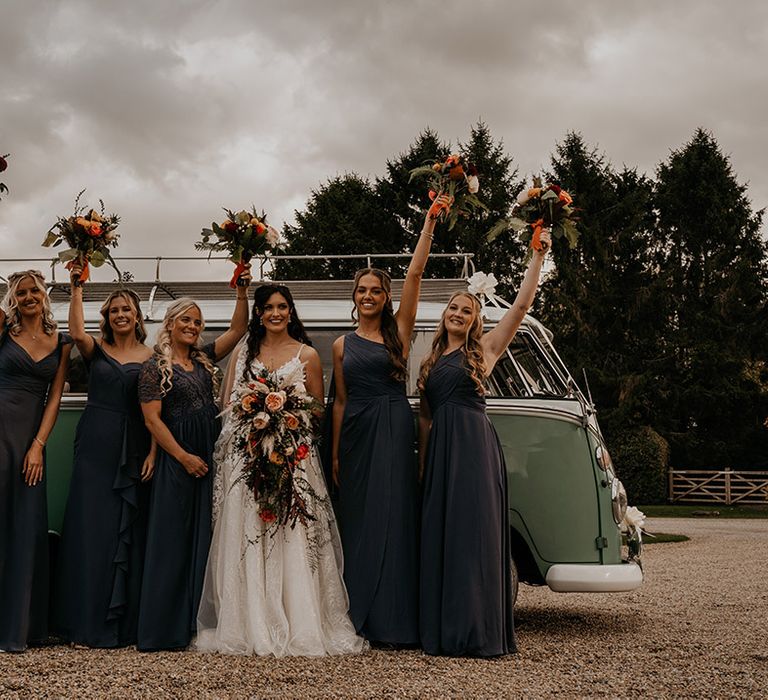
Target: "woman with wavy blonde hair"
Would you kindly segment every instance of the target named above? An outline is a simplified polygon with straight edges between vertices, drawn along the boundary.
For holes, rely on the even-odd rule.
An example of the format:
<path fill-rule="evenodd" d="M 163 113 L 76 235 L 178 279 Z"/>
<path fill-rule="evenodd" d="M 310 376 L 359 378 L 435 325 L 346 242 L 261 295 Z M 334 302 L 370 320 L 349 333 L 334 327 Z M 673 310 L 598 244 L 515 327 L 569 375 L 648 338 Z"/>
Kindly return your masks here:
<path fill-rule="evenodd" d="M 421 392 L 419 449 L 423 478 L 420 585 L 420 635 L 422 647 L 429 654 L 457 656 L 496 656 L 516 651 L 512 610 L 506 471 L 501 445 L 486 412 L 484 382 L 516 333 L 534 299 L 543 261 L 551 241 L 547 231 L 541 233 L 542 249 L 534 254 L 514 303 L 493 329 L 484 335 L 480 303 L 466 291 L 452 295 L 434 337 L 431 350 L 422 363 L 418 384 Z"/>
<path fill-rule="evenodd" d="M 42 273 L 34 269 L 9 275 L 7 291 L 0 306 L 0 405 L 2 412 L 0 423 L 0 651 L 23 651 L 28 645 L 45 641 L 48 636 L 48 537 L 44 446 L 55 424 L 64 386 L 72 338 L 56 331 Z"/>
<path fill-rule="evenodd" d="M 144 651 L 186 648 L 194 635 L 212 529 L 212 461 L 214 446 L 221 427 L 216 404 L 215 362 L 227 356 L 246 332 L 248 321 L 247 283 L 251 277 L 247 270 L 242 278 L 247 286 L 237 286 L 237 301 L 229 329 L 209 344 L 201 345 L 204 322 L 200 308 L 192 299 L 181 298 L 168 307 L 152 356 L 143 366 L 139 382 L 139 396 L 146 425 L 160 447 L 156 462 L 149 508 L 149 519 L 138 627 L 138 649 Z"/>

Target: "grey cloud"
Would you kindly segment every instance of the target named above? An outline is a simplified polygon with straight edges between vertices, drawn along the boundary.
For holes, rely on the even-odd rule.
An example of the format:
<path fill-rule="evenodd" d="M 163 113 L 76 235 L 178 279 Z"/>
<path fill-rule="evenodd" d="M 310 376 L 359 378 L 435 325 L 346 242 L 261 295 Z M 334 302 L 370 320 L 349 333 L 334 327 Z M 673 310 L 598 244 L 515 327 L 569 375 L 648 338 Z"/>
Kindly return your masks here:
<path fill-rule="evenodd" d="M 0 26 L 0 149 L 14 154 L 4 180 L 13 191 L 0 205 L 0 256 L 40 253 L 19 231 L 37 231 L 68 210 L 75 193 L 84 186 L 124 215 L 121 254 L 188 252 L 201 225 L 218 216 L 220 206 L 262 205 L 279 224 L 324 180 L 351 169 L 365 175 L 382 174 L 386 159 L 402 151 L 428 123 L 446 140 L 466 139 L 470 125 L 482 116 L 524 173 L 539 170 L 567 130 L 576 128 L 614 160 L 649 172 L 700 125 L 713 130 L 759 208 L 768 201 L 763 76 L 768 50 L 768 8 L 762 2 L 742 2 L 736 7 L 691 1 L 635 3 L 554 1 L 525 5 L 498 0 L 370 3 L 348 0 L 259 3 L 242 0 L 136 0 L 130 3 L 29 0 L 10 3 Z"/>

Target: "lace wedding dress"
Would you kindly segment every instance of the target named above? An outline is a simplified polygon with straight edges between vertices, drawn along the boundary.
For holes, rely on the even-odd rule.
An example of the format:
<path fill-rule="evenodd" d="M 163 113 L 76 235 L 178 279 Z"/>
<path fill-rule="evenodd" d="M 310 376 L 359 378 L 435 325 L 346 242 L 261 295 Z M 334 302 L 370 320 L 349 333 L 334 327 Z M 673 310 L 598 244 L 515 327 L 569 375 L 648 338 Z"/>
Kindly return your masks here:
<path fill-rule="evenodd" d="M 213 515 L 215 524 L 198 617 L 196 646 L 197 650 L 236 654 L 316 656 L 362 652 L 367 643 L 357 635 L 348 615 L 349 602 L 342 577 L 342 556 L 339 534 L 318 457 L 314 446 L 306 462 L 306 478 L 317 497 L 308 505 L 317 518 L 307 525 L 285 526 L 272 533 L 259 517 L 254 496 L 241 478 L 243 459 L 234 446 L 238 427 L 228 415 L 216 446 Z M 304 364 L 296 356 L 274 372 L 282 387 L 303 383 L 305 378 Z M 245 351 L 237 359 L 235 382 L 242 381 Z M 264 367 L 256 359 L 255 368 Z"/>

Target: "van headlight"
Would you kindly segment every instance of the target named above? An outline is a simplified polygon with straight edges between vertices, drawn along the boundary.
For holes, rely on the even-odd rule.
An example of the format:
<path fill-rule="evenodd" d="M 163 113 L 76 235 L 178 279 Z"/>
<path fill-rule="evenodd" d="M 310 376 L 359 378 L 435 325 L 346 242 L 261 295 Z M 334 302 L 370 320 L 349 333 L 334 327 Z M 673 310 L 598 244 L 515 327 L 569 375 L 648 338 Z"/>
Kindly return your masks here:
<path fill-rule="evenodd" d="M 614 519 L 617 525 L 621 523 L 627 510 L 627 497 L 625 489 L 623 485 L 619 479 L 614 479 L 611 484 L 612 511 Z"/>
<path fill-rule="evenodd" d="M 615 475 L 612 460 L 608 451 L 603 445 L 598 445 L 595 450 L 595 456 L 598 466 L 612 477 Z"/>

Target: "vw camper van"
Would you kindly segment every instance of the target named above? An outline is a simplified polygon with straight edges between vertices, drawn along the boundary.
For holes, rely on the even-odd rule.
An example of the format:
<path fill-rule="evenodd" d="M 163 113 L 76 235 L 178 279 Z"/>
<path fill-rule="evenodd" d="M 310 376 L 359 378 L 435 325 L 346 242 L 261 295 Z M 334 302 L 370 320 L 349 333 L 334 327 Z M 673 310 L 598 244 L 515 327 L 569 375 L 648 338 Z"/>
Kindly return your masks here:
<path fill-rule="evenodd" d="M 590 400 L 582 393 L 554 347 L 552 333 L 533 317 L 527 317 L 488 381 L 488 412 L 503 446 L 508 473 L 510 539 L 516 595 L 518 581 L 534 585 L 545 585 L 557 592 L 625 592 L 641 585 L 643 578 L 639 557 L 639 541 L 632 542 L 631 553 L 622 543 L 620 525 L 627 505 L 625 492 L 615 472 Z M 352 329 L 351 281 L 312 281 L 289 282 L 301 319 L 321 357 L 327 386 L 331 372 L 331 346 L 336 337 Z M 50 536 L 55 539 L 61 529 L 71 470 L 75 428 L 86 401 L 86 375 L 75 352 L 56 427 L 47 444 Z M 161 282 L 158 274 L 155 282 L 129 283 L 141 298 L 151 345 L 154 340 L 168 304 L 180 296 L 190 296 L 199 302 L 206 322 L 203 342 L 227 329 L 235 297 L 225 282 Z M 408 394 L 416 415 L 419 401 L 416 389 L 419 361 L 428 350 L 445 304 L 453 290 L 466 289 L 467 260 L 462 276 L 454 279 L 424 280 L 409 362 Z M 116 283 L 94 282 L 85 286 L 85 317 L 88 331 L 98 333 L 99 307 Z M 67 325 L 69 286 L 53 283 L 50 292 L 54 314 L 62 330 Z M 499 321 L 506 309 L 492 304 L 484 305 L 487 330 Z M 393 280 L 395 304 L 403 281 Z"/>

